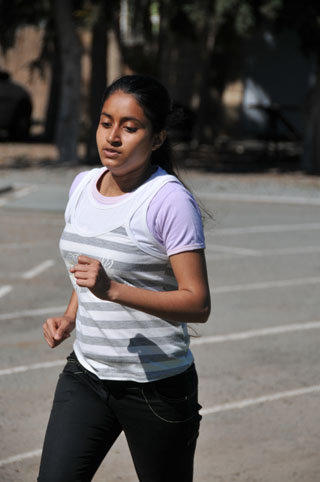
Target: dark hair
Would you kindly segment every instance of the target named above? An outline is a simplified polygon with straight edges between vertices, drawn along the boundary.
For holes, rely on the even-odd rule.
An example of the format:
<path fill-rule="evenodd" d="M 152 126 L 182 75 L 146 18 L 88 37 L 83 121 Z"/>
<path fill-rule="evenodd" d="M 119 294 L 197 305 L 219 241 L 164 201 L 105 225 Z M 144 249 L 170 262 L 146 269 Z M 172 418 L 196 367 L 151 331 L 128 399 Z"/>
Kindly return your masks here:
<path fill-rule="evenodd" d="M 158 133 L 168 127 L 168 122 L 172 107 L 171 100 L 168 92 L 164 85 L 154 78 L 146 75 L 127 75 L 116 80 L 109 86 L 106 89 L 103 96 L 103 103 L 113 94 L 118 91 L 133 95 L 139 104 L 143 109 L 146 116 L 152 124 L 153 133 Z M 167 137 L 163 144 L 156 150 L 152 152 L 151 159 L 152 164 L 158 165 L 164 169 L 170 174 L 176 175 L 174 171 L 170 141 Z"/>

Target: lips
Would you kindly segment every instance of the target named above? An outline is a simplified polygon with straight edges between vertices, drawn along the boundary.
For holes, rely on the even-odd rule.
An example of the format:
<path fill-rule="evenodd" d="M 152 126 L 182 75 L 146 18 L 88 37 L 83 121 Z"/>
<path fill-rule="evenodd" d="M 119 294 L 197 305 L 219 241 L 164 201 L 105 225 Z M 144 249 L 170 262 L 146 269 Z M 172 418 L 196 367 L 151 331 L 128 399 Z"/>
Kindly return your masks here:
<path fill-rule="evenodd" d="M 120 154 L 120 152 L 116 150 L 108 148 L 105 148 L 102 150 L 106 157 L 115 157 Z"/>

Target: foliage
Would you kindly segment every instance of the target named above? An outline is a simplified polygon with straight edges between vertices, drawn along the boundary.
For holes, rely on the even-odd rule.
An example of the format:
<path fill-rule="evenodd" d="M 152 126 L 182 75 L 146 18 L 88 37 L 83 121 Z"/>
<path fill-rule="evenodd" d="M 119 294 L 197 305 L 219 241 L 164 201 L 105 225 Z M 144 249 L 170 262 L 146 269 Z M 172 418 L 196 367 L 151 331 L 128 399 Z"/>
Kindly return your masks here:
<path fill-rule="evenodd" d="M 318 60 L 320 60 L 320 4 L 318 0 L 309 0 L 306 2 L 301 2 L 301 0 L 282 0 L 281 8 L 278 8 L 276 17 L 274 18 L 275 26 L 281 28 L 284 26 L 288 26 L 296 30 L 301 40 L 302 47 L 305 53 L 316 52 L 318 56 Z"/>
<path fill-rule="evenodd" d="M 309 0 L 305 2 L 298 0 L 186 0 L 182 2 L 174 0 L 127 0 L 127 14 L 125 27 L 119 13 L 121 0 L 70 0 L 72 8 L 72 13 L 75 26 L 94 31 L 101 10 L 106 21 L 105 30 L 112 28 L 117 36 L 123 62 L 133 71 L 144 71 L 158 76 L 165 69 L 168 52 L 175 51 L 179 52 L 179 48 L 185 41 L 194 42 L 199 48 L 199 65 L 197 79 L 194 88 L 194 94 L 200 99 L 198 113 L 198 131 L 203 130 L 201 125 L 205 120 L 205 112 L 208 106 L 207 87 L 214 86 L 216 92 L 223 91 L 225 74 L 228 68 L 229 54 L 234 55 L 241 37 L 249 37 L 256 27 L 267 22 L 271 29 L 280 30 L 287 27 L 296 31 L 300 37 L 303 50 L 307 53 L 316 52 L 320 68 L 320 0 Z M 52 10 L 56 0 L 39 0 L 32 2 L 25 0 L 0 0 L 0 48 L 5 53 L 14 44 L 16 32 L 19 27 L 32 24 L 43 27 L 45 32 L 39 57 L 30 64 L 31 70 L 37 69 L 44 74 L 46 65 L 56 60 L 58 48 Z M 212 69 L 213 64 L 220 67 Z"/>

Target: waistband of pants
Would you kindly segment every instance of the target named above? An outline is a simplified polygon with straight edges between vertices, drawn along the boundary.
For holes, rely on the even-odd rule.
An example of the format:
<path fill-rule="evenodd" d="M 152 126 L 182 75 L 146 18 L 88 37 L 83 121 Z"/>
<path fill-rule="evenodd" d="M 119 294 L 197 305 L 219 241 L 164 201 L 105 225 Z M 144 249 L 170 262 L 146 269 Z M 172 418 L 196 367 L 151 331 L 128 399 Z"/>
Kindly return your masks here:
<path fill-rule="evenodd" d="M 135 388 L 139 388 L 153 385 L 158 383 L 167 379 L 165 378 L 170 378 L 170 381 L 178 380 L 182 378 L 191 371 L 195 369 L 194 362 L 185 370 L 179 374 L 164 378 L 147 382 L 138 382 L 131 380 L 117 380 L 101 379 L 81 365 L 76 355 L 73 350 L 67 358 L 68 361 L 75 362 L 79 367 L 84 372 L 98 382 L 102 383 L 104 385 L 111 387 Z"/>

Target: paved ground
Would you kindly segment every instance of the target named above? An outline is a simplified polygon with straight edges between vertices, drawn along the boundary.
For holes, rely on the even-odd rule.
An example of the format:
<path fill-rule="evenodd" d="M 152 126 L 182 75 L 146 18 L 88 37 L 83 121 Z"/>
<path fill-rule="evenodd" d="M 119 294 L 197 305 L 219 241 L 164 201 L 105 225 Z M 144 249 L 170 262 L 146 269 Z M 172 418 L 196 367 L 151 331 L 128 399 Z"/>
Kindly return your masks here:
<path fill-rule="evenodd" d="M 320 478 L 319 400 L 320 282 L 320 179 L 295 175 L 228 175 L 188 172 L 186 180 L 213 215 L 215 220 L 206 222 L 208 267 L 213 297 L 213 312 L 207 324 L 196 328 L 200 337 L 192 339 L 200 380 L 200 396 L 203 407 L 203 420 L 196 458 L 195 482 L 318 482 Z M 61 312 L 69 296 L 70 287 L 58 250 L 58 239 L 63 227 L 63 210 L 69 186 L 76 172 L 84 168 L 37 168 L 24 169 L 2 169 L 0 187 L 11 186 L 13 190 L 0 194 L 1 249 L 0 254 L 1 349 L 0 354 L 0 481 L 5 482 L 35 482 L 41 447 L 56 380 L 64 359 L 72 347 L 69 340 L 55 350 L 50 350 L 42 339 L 41 325 L 46 317 Z M 97 473 L 94 482 L 133 482 L 137 480 L 124 439 L 121 437 Z"/>

